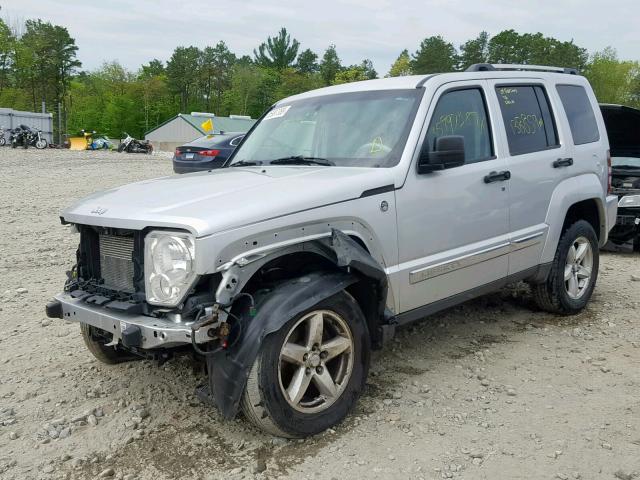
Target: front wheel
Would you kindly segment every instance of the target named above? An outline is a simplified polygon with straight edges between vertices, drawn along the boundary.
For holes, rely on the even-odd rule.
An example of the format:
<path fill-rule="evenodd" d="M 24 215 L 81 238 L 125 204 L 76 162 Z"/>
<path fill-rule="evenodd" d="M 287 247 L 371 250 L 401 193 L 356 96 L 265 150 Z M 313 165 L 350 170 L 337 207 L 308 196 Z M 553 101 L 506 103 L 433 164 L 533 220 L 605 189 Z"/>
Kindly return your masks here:
<path fill-rule="evenodd" d="M 566 229 L 560 239 L 549 275 L 545 283 L 533 285 L 532 288 L 535 301 L 541 309 L 554 313 L 563 314 L 574 314 L 580 312 L 587 304 L 595 287 L 599 268 L 599 250 L 597 236 L 591 224 L 584 220 L 579 220 Z"/>
<path fill-rule="evenodd" d="M 47 141 L 44 139 L 38 139 L 35 145 L 37 149 L 45 149 L 47 145 Z"/>
<path fill-rule="evenodd" d="M 106 346 L 112 338 L 112 334 L 84 323 L 80 323 L 83 340 L 87 348 L 96 359 L 106 364 L 115 364 L 138 359 L 140 358 L 120 349 L 116 346 Z"/>
<path fill-rule="evenodd" d="M 246 418 L 260 428 L 274 435 L 293 438 L 303 437 L 316 434 L 341 422 L 353 407 L 364 387 L 369 365 L 370 351 L 370 340 L 364 316 L 356 301 L 347 292 L 340 292 L 290 320 L 278 331 L 266 337 L 256 360 L 251 370 L 241 402 L 241 407 Z"/>

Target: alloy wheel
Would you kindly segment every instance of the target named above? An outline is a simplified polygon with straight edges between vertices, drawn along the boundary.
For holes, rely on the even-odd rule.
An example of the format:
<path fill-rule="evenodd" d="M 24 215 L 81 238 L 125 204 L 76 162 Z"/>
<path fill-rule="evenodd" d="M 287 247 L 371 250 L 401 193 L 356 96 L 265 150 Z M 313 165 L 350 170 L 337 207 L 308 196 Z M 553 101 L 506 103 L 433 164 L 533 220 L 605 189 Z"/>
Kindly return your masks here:
<path fill-rule="evenodd" d="M 336 313 L 328 310 L 316 310 L 305 315 L 293 326 L 284 342 L 280 352 L 278 374 L 281 391 L 289 404 L 298 411 L 305 413 L 316 413 L 327 409 L 340 397 L 347 385 L 352 374 L 354 345 L 352 333 L 346 321 Z"/>
<path fill-rule="evenodd" d="M 571 299 L 579 299 L 584 295 L 590 285 L 591 281 L 593 265 L 593 250 L 591 244 L 587 238 L 581 236 L 575 240 L 569 249 L 567 256 L 564 272 L 564 280 L 566 292 Z"/>

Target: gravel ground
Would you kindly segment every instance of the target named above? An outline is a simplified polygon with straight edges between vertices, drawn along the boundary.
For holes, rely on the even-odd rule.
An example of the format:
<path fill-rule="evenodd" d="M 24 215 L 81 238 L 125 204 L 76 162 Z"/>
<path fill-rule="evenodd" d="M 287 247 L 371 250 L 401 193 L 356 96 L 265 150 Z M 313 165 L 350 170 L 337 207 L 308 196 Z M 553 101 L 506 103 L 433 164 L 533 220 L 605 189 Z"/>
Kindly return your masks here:
<path fill-rule="evenodd" d="M 83 346 L 78 325 L 45 318 L 43 305 L 61 289 L 78 240 L 59 224 L 58 212 L 72 201 L 96 190 L 172 173 L 167 156 L 139 156 L 110 153 L 1 149 L 0 154 L 0 435 L 0 479 L 238 479 L 242 478 L 325 479 L 397 478 L 418 479 L 640 479 L 640 280 L 640 256 L 603 253 L 600 279 L 589 308 L 577 317 L 556 317 L 533 309 L 522 283 L 448 311 L 401 331 L 393 344 L 375 355 L 367 388 L 354 413 L 338 428 L 304 441 L 288 441 L 263 435 L 241 419 L 225 423 L 216 411 L 199 404 L 192 393 L 202 374 L 185 359 L 171 361 L 160 367 L 146 360 L 112 367 L 98 363 Z"/>

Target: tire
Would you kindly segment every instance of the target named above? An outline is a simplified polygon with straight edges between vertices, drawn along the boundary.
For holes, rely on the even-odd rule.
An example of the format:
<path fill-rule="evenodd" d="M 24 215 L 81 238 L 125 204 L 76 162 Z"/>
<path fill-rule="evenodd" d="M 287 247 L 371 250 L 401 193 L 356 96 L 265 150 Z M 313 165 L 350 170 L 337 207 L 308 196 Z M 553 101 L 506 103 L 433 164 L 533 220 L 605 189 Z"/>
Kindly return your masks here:
<path fill-rule="evenodd" d="M 121 153 L 123 152 L 125 148 L 124 144 L 121 143 L 118 147 L 117 150 L 120 154 Z"/>
<path fill-rule="evenodd" d="M 111 335 L 106 332 L 81 322 L 80 326 L 83 339 L 86 346 L 96 359 L 106 364 L 116 364 L 139 359 L 139 358 L 125 351 L 119 350 L 118 347 L 109 347 L 104 344 L 108 343 L 103 336 Z"/>
<path fill-rule="evenodd" d="M 564 231 L 559 241 L 550 272 L 545 283 L 532 285 L 533 298 L 539 307 L 548 312 L 565 315 L 575 314 L 584 309 L 592 294 L 596 283 L 599 267 L 599 248 L 596 234 L 592 226 L 586 220 L 579 220 Z M 576 252 L 580 258 L 575 257 Z M 574 256 L 573 261 L 570 255 Z"/>
<path fill-rule="evenodd" d="M 267 336 L 264 340 L 257 358 L 250 372 L 241 401 L 241 408 L 245 416 L 251 423 L 273 435 L 292 438 L 301 438 L 319 433 L 341 422 L 354 407 L 364 387 L 370 360 L 370 339 L 364 316 L 356 301 L 346 292 L 340 292 L 316 305 L 287 322 L 280 330 Z M 322 318 L 322 329 L 320 345 L 327 346 L 331 340 L 335 352 L 349 344 L 349 348 L 331 359 L 327 354 L 330 350 L 308 349 L 311 324 L 317 325 L 317 318 Z M 303 390 L 299 402 L 285 394 L 285 388 L 292 389 L 297 374 L 309 386 Z M 299 361 L 283 360 L 283 352 L 293 352 Z M 284 349 L 285 344 L 293 344 L 297 349 Z M 323 394 L 318 385 L 325 385 Z M 333 390 L 333 395 L 325 393 Z"/>
<path fill-rule="evenodd" d="M 5 146 L 6 144 L 6 139 L 4 137 L 0 137 L 0 146 Z"/>
<path fill-rule="evenodd" d="M 45 149 L 47 145 L 47 143 L 45 139 L 38 139 L 35 145 L 37 149 Z"/>

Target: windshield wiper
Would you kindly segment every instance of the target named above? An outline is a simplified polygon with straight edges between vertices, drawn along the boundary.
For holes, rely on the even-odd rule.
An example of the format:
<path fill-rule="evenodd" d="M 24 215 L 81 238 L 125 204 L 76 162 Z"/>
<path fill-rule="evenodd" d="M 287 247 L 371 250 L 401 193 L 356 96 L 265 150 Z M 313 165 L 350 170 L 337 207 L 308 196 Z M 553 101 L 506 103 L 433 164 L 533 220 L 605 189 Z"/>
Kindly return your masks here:
<path fill-rule="evenodd" d="M 262 165 L 263 162 L 253 161 L 248 161 L 243 160 L 230 164 L 229 167 L 236 167 L 249 166 L 253 166 Z"/>
<path fill-rule="evenodd" d="M 272 160 L 268 163 L 275 165 L 313 165 L 334 166 L 334 163 L 324 158 L 316 157 L 310 157 L 299 155 L 295 156 L 290 156 Z"/>

